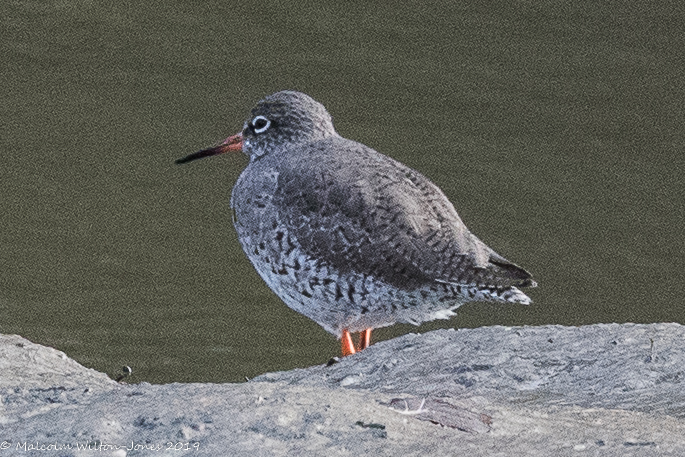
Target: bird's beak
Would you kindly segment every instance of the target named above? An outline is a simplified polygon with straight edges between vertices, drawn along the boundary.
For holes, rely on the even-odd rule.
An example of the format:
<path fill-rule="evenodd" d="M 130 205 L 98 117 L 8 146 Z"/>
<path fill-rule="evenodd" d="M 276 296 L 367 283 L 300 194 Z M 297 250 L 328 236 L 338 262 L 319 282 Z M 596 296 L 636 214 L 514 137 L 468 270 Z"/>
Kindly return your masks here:
<path fill-rule="evenodd" d="M 242 151 L 243 141 L 242 132 L 229 137 L 218 146 L 202 150 L 186 156 L 175 161 L 176 164 L 183 164 L 198 159 L 210 156 L 217 155 L 233 151 Z"/>

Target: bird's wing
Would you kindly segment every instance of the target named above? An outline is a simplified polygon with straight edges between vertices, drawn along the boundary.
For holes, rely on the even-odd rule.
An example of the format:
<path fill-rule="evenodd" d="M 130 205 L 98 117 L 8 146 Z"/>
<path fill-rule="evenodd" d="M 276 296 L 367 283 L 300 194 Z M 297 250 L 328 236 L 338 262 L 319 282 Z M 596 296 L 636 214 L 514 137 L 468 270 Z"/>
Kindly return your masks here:
<path fill-rule="evenodd" d="M 423 175 L 358 143 L 350 142 L 344 154 L 330 154 L 312 161 L 304 154 L 281 163 L 274 200 L 280 219 L 310 257 L 319 259 L 343 272 L 354 271 L 370 275 L 399 287 L 411 289 L 433 281 L 461 284 L 502 287 L 535 285 L 529 273 L 500 256 L 469 232 L 442 191 Z"/>

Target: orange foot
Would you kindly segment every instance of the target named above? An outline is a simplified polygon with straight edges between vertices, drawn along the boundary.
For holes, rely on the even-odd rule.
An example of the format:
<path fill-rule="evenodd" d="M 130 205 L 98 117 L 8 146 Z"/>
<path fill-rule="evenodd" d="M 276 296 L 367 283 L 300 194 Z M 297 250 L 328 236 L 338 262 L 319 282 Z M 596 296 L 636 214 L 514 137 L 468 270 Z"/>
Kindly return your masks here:
<path fill-rule="evenodd" d="M 360 332 L 359 345 L 355 348 L 350 332 L 344 328 L 342 335 L 342 352 L 343 356 L 351 355 L 366 348 L 370 345 L 371 337 L 371 333 L 372 329 L 368 328 Z"/>

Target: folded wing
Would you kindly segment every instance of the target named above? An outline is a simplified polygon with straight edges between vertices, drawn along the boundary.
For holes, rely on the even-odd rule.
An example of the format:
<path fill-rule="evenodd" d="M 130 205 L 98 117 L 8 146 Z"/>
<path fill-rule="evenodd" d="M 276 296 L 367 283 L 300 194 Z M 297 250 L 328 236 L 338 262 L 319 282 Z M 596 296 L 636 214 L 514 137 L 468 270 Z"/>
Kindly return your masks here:
<path fill-rule="evenodd" d="M 474 285 L 499 288 L 536 286 L 528 272 L 503 258 L 470 233 L 442 191 L 423 175 L 358 143 L 350 142 L 344 156 L 329 156 L 314 163 L 292 160 L 283 162 L 278 179 L 278 189 L 273 199 L 280 216 L 307 254 L 336 268 L 342 272 L 353 271 L 373 276 L 397 287 L 411 289 L 436 281 L 464 285 Z"/>

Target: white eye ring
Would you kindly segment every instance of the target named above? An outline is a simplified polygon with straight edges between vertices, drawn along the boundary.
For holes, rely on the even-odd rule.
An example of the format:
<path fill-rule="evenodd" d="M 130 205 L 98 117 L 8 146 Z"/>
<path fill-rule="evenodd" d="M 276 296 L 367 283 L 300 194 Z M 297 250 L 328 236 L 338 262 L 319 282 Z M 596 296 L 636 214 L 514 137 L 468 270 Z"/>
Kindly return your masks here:
<path fill-rule="evenodd" d="M 251 125 L 255 133 L 258 134 L 265 132 L 269 128 L 271 124 L 270 120 L 263 116 L 259 115 L 254 118 L 251 122 Z"/>

